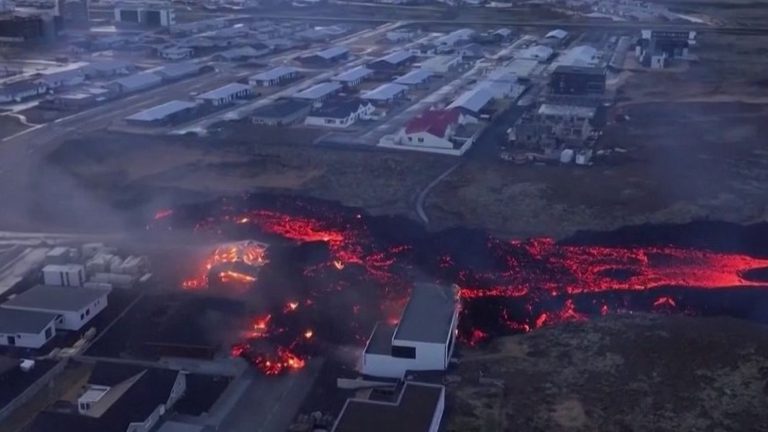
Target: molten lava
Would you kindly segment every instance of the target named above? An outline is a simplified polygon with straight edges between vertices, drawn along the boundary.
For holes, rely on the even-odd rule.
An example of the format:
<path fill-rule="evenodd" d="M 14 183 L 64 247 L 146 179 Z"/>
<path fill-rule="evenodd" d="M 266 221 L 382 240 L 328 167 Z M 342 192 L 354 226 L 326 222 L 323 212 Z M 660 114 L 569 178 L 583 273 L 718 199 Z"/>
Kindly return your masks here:
<path fill-rule="evenodd" d="M 303 245 L 322 244 L 328 254 L 320 263 L 268 262 L 262 244 L 247 242 L 219 246 L 205 261 L 201 274 L 185 282 L 185 288 L 207 287 L 209 274 L 216 274 L 222 283 L 249 283 L 261 290 L 256 277 L 237 268 L 218 269 L 223 265 L 238 263 L 258 267 L 266 265 L 276 272 L 299 264 L 299 283 L 305 291 L 286 291 L 285 296 L 253 321 L 249 339 L 232 347 L 232 355 L 246 358 L 268 375 L 302 368 L 320 339 L 340 344 L 365 342 L 375 321 L 380 320 L 395 324 L 408 297 L 408 290 L 414 275 L 447 284 L 458 284 L 463 305 L 459 327 L 459 339 L 470 345 L 477 345 L 499 334 L 526 332 L 559 322 L 580 322 L 589 317 L 624 311 L 691 311 L 672 295 L 647 293 L 672 287 L 691 287 L 711 291 L 732 287 L 761 287 L 765 285 L 745 279 L 744 272 L 768 266 L 768 260 L 737 254 L 670 246 L 642 247 L 638 246 L 616 247 L 563 245 L 545 237 L 523 241 L 504 241 L 494 238 L 469 238 L 465 241 L 433 241 L 429 238 L 409 239 L 395 230 L 385 234 L 369 229 L 366 218 L 298 203 L 292 211 L 269 209 L 244 209 L 231 205 L 217 214 L 204 217 L 194 228 L 219 233 L 233 231 L 240 236 L 269 235 L 285 239 L 297 249 Z"/>

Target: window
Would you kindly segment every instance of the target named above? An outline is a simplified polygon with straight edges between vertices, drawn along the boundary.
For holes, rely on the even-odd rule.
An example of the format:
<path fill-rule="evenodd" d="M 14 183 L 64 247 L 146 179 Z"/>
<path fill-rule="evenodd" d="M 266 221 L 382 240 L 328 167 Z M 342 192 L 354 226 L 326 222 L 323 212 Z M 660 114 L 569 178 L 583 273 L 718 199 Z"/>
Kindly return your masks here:
<path fill-rule="evenodd" d="M 51 327 L 47 327 L 45 330 L 45 339 L 47 340 L 51 338 L 52 336 L 52 329 Z"/>
<path fill-rule="evenodd" d="M 80 314 L 80 319 L 83 320 L 84 320 L 85 316 L 85 314 L 83 313 Z"/>
<path fill-rule="evenodd" d="M 423 143 L 424 142 L 424 138 L 423 137 L 419 137 L 418 140 L 419 143 Z"/>
<path fill-rule="evenodd" d="M 392 357 L 401 358 L 412 359 L 416 359 L 416 351 L 415 347 L 397 346 L 393 345 L 391 349 L 391 353 Z"/>
<path fill-rule="evenodd" d="M 90 308 L 86 309 L 85 315 L 88 316 L 90 316 Z"/>

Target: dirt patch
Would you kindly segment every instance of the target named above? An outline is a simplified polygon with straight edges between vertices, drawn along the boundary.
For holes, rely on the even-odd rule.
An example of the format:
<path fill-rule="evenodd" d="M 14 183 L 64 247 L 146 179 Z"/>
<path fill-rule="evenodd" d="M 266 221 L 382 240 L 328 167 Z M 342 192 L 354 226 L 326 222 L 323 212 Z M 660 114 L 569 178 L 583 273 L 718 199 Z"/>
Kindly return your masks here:
<path fill-rule="evenodd" d="M 603 147 L 622 147 L 630 151 L 622 162 L 594 166 L 589 168 L 553 166 L 517 166 L 499 162 L 470 160 L 435 188 L 427 202 L 427 210 L 436 228 L 461 224 L 492 229 L 498 233 L 512 236 L 565 235 L 581 229 L 603 230 L 631 224 L 688 222 L 692 220 L 715 219 L 742 222 L 765 220 L 768 216 L 768 161 L 762 154 L 768 130 L 764 120 L 768 107 L 754 104 L 659 104 L 636 105 L 626 108 L 632 121 L 608 126 L 602 141 Z"/>
<path fill-rule="evenodd" d="M 0 138 L 8 137 L 23 131 L 29 129 L 29 126 L 22 124 L 18 118 L 8 115 L 0 115 Z"/>
<path fill-rule="evenodd" d="M 763 326 L 729 318 L 695 318 L 679 316 L 611 316 L 588 322 L 567 324 L 513 337 L 529 351 L 522 359 L 516 349 L 506 359 L 504 346 L 493 345 L 481 351 L 464 352 L 465 357 L 448 386 L 448 409 L 452 414 L 447 419 L 447 431 L 484 431 L 483 425 L 497 421 L 494 413 L 480 408 L 498 405 L 498 393 L 487 393 L 492 383 L 503 388 L 501 423 L 494 424 L 493 430 L 560 431 L 618 431 L 641 430 L 666 431 L 719 430 L 767 430 L 768 415 L 762 408 L 768 400 L 765 384 L 768 374 L 768 334 Z M 483 356 L 489 353 L 499 355 L 489 360 L 469 361 L 475 356 Z"/>

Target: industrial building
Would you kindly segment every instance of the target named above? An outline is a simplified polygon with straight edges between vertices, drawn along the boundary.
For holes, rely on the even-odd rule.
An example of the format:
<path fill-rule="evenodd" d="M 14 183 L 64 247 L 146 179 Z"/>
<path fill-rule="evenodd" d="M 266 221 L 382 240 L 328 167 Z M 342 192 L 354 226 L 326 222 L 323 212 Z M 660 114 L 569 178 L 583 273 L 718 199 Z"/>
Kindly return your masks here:
<path fill-rule="evenodd" d="M 249 84 L 253 86 L 266 87 L 277 86 L 296 78 L 299 76 L 299 72 L 296 68 L 281 66 L 249 77 Z"/>
<path fill-rule="evenodd" d="M 77 264 L 49 264 L 42 269 L 44 285 L 65 287 L 72 286 L 82 286 L 85 282 L 85 269 L 83 265 Z"/>
<path fill-rule="evenodd" d="M 601 61 L 600 56 L 600 52 L 594 47 L 586 45 L 580 45 L 568 49 L 561 53 L 557 59 L 553 63 L 556 67 L 560 65 L 568 66 L 589 67 L 595 67 L 599 65 Z"/>
<path fill-rule="evenodd" d="M 182 120 L 191 118 L 198 107 L 196 103 L 186 101 L 174 100 L 141 111 L 125 118 L 126 121 L 133 124 L 145 126 L 157 126 L 171 124 Z"/>
<path fill-rule="evenodd" d="M 347 87 L 353 87 L 357 86 L 362 83 L 365 79 L 371 76 L 374 72 L 374 71 L 363 66 L 359 66 L 352 69 L 347 70 L 333 77 L 332 80 L 341 83 Z"/>
<path fill-rule="evenodd" d="M 361 372 L 368 376 L 402 379 L 407 371 L 441 371 L 446 369 L 453 352 L 459 307 L 458 295 L 455 287 L 447 287 L 431 284 L 417 284 L 414 289 L 396 327 L 381 323 L 377 325 L 367 343 L 361 363 Z"/>
<path fill-rule="evenodd" d="M 637 45 L 636 50 L 636 55 L 640 63 L 655 69 L 660 69 L 665 68 L 669 60 L 676 59 L 686 59 L 690 57 L 689 48 L 696 44 L 696 31 L 654 30 L 642 30 L 640 40 Z"/>
<path fill-rule="evenodd" d="M 38 285 L 23 292 L 11 298 L 0 306 L 2 308 L 15 310 L 43 312 L 54 314 L 60 317 L 56 322 L 56 329 L 72 330 L 76 331 L 80 329 L 103 310 L 107 305 L 109 290 L 79 287 L 55 287 Z"/>
<path fill-rule="evenodd" d="M 324 103 L 322 107 L 314 110 L 309 114 L 305 120 L 306 125 L 327 127 L 334 128 L 344 128 L 348 127 L 361 119 L 366 119 L 372 114 L 375 109 L 371 103 L 357 98 L 346 99 L 331 101 Z"/>
<path fill-rule="evenodd" d="M 552 48 L 547 46 L 541 45 L 534 45 L 519 51 L 515 53 L 514 57 L 517 59 L 534 60 L 541 63 L 544 63 L 548 61 L 554 56 L 555 52 Z"/>
<path fill-rule="evenodd" d="M 410 89 L 408 86 L 392 83 L 385 83 L 374 89 L 367 91 L 361 95 L 362 98 L 376 104 L 386 104 L 394 102 L 395 100 L 403 98 Z"/>
<path fill-rule="evenodd" d="M 559 149 L 563 147 L 578 148 L 584 147 L 595 129 L 593 125 L 597 110 L 594 106 L 582 106 L 545 103 L 540 106 L 536 113 L 526 115 L 520 118 L 517 125 L 511 131 L 510 140 L 520 147 L 541 150 Z"/>
<path fill-rule="evenodd" d="M 114 21 L 127 23 L 140 24 L 152 27 L 169 27 L 175 25 L 175 15 L 172 4 L 168 1 L 133 0 L 116 3 L 114 9 Z"/>
<path fill-rule="evenodd" d="M 412 432 L 438 432 L 445 407 L 445 386 L 411 381 L 407 381 L 398 387 L 392 399 L 382 400 L 374 398 L 366 399 L 356 398 L 347 400 L 333 427 L 331 432 Z"/>
<path fill-rule="evenodd" d="M 144 432 L 156 430 L 161 418 L 169 412 L 187 391 L 187 373 L 183 371 L 100 361 L 95 363 L 81 392 L 77 397 L 75 410 L 44 410 L 37 414 L 24 431 L 29 432 L 96 431 L 103 432 L 113 431 Z"/>
<path fill-rule="evenodd" d="M 253 111 L 251 115 L 252 121 L 257 124 L 272 126 L 286 126 L 302 122 L 309 113 L 311 109 L 311 104 L 305 101 L 301 101 L 292 99 L 281 99 L 269 104 L 258 108 Z"/>
<path fill-rule="evenodd" d="M 604 94 L 606 87 L 606 72 L 604 68 L 594 67 L 566 66 L 562 65 L 555 68 L 550 77 L 550 81 L 549 85 L 552 93 L 560 95 L 595 95 Z"/>
<path fill-rule="evenodd" d="M 112 93 L 107 89 L 99 87 L 87 87 L 73 90 L 58 94 L 53 98 L 41 102 L 41 106 L 49 106 L 60 109 L 69 110 L 77 110 L 89 107 L 107 101 L 112 97 Z"/>
<path fill-rule="evenodd" d="M 204 93 L 197 96 L 195 99 L 215 107 L 222 106 L 233 102 L 238 99 L 243 99 L 251 97 L 253 95 L 253 91 L 251 87 L 247 85 L 238 83 L 232 83 Z"/>
<path fill-rule="evenodd" d="M 57 32 L 57 26 L 56 19 L 52 14 L 48 13 L 23 14 L 16 11 L 0 14 L 0 42 L 18 42 L 33 41 L 48 38 L 53 39 Z"/>
<path fill-rule="evenodd" d="M 315 102 L 320 102 L 339 92 L 342 88 L 341 84 L 334 82 L 323 82 L 300 91 L 294 94 L 292 97 L 298 99 Z"/>
<path fill-rule="evenodd" d="M 0 307 L 0 346 L 4 346 L 24 348 L 38 349 L 43 346 L 56 335 L 55 323 L 57 319 L 57 315 L 53 313 L 10 309 Z"/>

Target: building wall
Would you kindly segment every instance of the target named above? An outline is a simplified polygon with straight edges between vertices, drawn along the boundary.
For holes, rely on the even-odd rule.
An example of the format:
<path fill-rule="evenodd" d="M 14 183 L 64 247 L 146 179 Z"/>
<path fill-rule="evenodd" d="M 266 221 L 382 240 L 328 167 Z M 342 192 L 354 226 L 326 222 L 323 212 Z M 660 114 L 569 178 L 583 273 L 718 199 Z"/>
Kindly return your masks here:
<path fill-rule="evenodd" d="M 128 425 L 127 432 L 149 432 L 156 425 L 160 418 L 165 412 L 165 406 L 162 404 L 156 408 L 144 422 L 140 423 L 136 422 Z"/>
<path fill-rule="evenodd" d="M 182 398 L 185 393 L 187 388 L 186 373 L 184 372 L 179 372 L 178 374 L 170 395 L 166 404 L 166 409 L 172 409 L 175 404 L 178 400 Z"/>
<path fill-rule="evenodd" d="M 445 407 L 445 390 L 443 390 L 438 401 L 432 421 L 430 425 L 429 432 L 438 432 L 444 411 Z"/>
<path fill-rule="evenodd" d="M 403 134 L 401 141 L 402 144 L 411 146 L 426 147 L 438 148 L 453 149 L 454 146 L 452 142 L 448 140 L 431 134 L 426 132 L 418 132 L 420 133 Z"/>
<path fill-rule="evenodd" d="M 107 296 L 105 292 L 104 296 L 98 299 L 88 306 L 79 311 L 60 311 L 48 309 L 37 308 L 15 307 L 3 306 L 15 309 L 39 311 L 60 314 L 62 319 L 56 325 L 56 329 L 73 330 L 79 330 L 99 313 L 107 306 Z"/>
<path fill-rule="evenodd" d="M 387 355 L 371 354 L 364 354 L 362 359 L 361 370 L 363 374 L 388 378 L 403 378 L 405 371 L 412 368 L 410 366 L 413 360 L 396 358 Z"/>
<path fill-rule="evenodd" d="M 15 343 L 13 346 L 24 348 L 31 348 L 36 349 L 42 347 L 48 341 L 55 336 L 55 328 L 53 324 L 51 324 L 39 334 L 25 333 L 10 334 L 0 333 L 0 346 L 11 346 L 8 342 L 8 337 L 14 337 Z M 46 331 L 50 332 L 50 337 L 46 337 Z"/>
<path fill-rule="evenodd" d="M 447 366 L 448 358 L 446 358 L 447 348 L 448 345 L 443 343 L 430 343 L 407 341 L 395 341 L 392 346 L 411 347 L 415 348 L 415 352 L 416 358 L 401 358 L 388 355 L 372 354 L 363 354 L 362 372 L 368 375 L 391 378 L 402 378 L 407 370 L 421 371 L 436 370 L 444 370 Z"/>
<path fill-rule="evenodd" d="M 320 117 L 308 116 L 305 120 L 306 125 L 326 127 L 335 128 L 345 128 L 355 123 L 356 117 L 353 115 L 351 115 L 346 118 L 342 119 L 336 119 L 332 118 Z"/>

